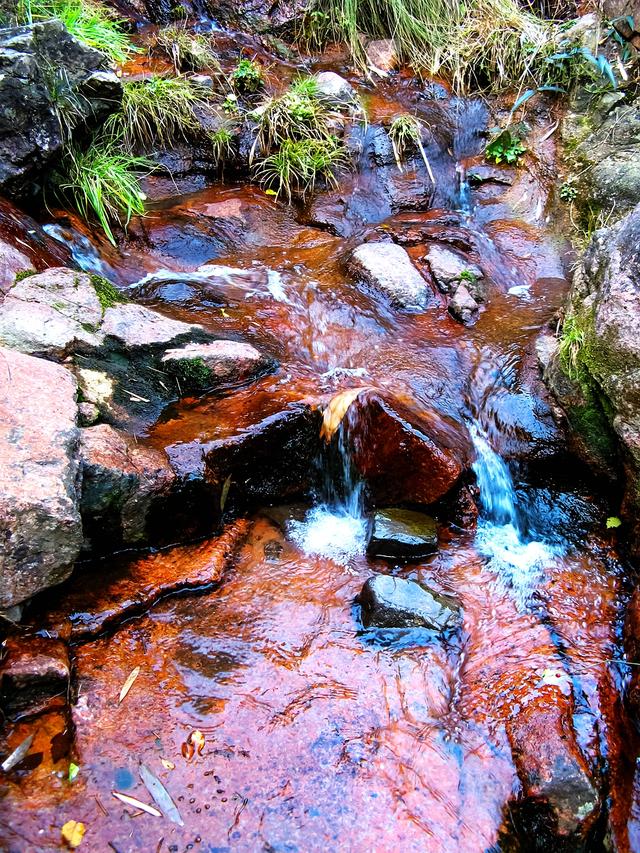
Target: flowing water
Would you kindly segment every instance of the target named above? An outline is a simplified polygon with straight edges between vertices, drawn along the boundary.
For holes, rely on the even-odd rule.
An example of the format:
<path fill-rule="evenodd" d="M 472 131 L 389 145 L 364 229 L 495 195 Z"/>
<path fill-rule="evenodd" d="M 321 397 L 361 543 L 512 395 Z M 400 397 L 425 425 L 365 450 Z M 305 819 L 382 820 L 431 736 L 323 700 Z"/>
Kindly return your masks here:
<path fill-rule="evenodd" d="M 278 371 L 232 393 L 179 401 L 139 437 L 152 447 L 174 449 L 243 433 L 263 418 L 304 400 L 324 408 L 339 392 L 364 387 L 389 395 L 412 413 L 429 413 L 450 446 L 469 445 L 480 510 L 477 527 L 462 527 L 440 508 L 438 553 L 413 565 L 379 560 L 365 554 L 372 499 L 353 465 L 354 442 L 366 442 L 366 425 L 353 406 L 319 457 L 315 491 L 301 505 L 259 509 L 250 519 L 248 533 L 220 583 L 195 595 L 161 598 L 153 607 L 96 637 L 73 634 L 75 687 L 70 725 L 62 711 L 50 712 L 37 724 L 42 763 L 12 780 L 2 805 L 8 850 L 55 850 L 64 819 L 84 821 L 89 850 L 450 851 L 601 849 L 606 834 L 618 850 L 630 849 L 626 827 L 633 769 L 630 728 L 621 702 L 627 668 L 618 663 L 626 577 L 603 521 L 609 511 L 569 459 L 535 380 L 531 345 L 567 290 L 559 244 L 540 212 L 543 190 L 531 175 L 512 186 L 472 188 L 466 180 L 487 118 L 481 103 L 423 101 L 403 82 L 368 95 L 371 123 L 407 104 L 429 111 L 443 137 L 428 148 L 439 186 L 431 210 L 392 212 L 372 195 L 372 169 L 365 164 L 351 179 L 341 235 L 305 223 L 319 217 L 296 215 L 248 185 L 213 186 L 157 203 L 146 221 L 132 223 L 132 240 L 117 253 L 62 219 L 48 233 L 71 241 L 80 266 L 107 271 L 134 299 L 181 319 L 195 320 L 218 336 L 246 339 L 279 360 Z M 488 305 L 471 329 L 453 322 L 440 300 L 423 313 L 400 312 L 344 274 L 343 260 L 358 241 L 391 233 L 402 236 L 418 265 L 430 241 L 467 239 L 492 282 Z M 464 620 L 461 631 L 443 638 L 425 629 L 364 629 L 357 599 L 364 582 L 378 572 L 418 581 L 459 602 Z M 77 628 L 90 612 L 109 609 L 112 592 L 129 563 L 116 560 L 83 578 L 91 594 L 82 606 L 64 590 L 46 603 Z M 181 811 L 184 827 L 144 814 L 135 817 L 111 796 L 112 789 L 149 801 L 136 772 L 141 760 L 160 776 Z M 201 545 L 149 557 L 165 576 L 177 560 L 195 562 Z M 578 820 L 593 811 L 593 823 L 577 831 L 565 813 L 563 790 L 579 791 Z M 195 729 L 206 739 L 202 752 L 185 759 L 182 747 Z M 119 689 L 135 665 L 141 670 L 126 700 L 118 702 Z M 8 741 L 14 745 L 30 731 L 28 719 L 12 726 Z M 70 753 L 81 770 L 74 784 L 66 780 Z M 72 752 L 61 747 L 61 734 L 73 736 Z"/>

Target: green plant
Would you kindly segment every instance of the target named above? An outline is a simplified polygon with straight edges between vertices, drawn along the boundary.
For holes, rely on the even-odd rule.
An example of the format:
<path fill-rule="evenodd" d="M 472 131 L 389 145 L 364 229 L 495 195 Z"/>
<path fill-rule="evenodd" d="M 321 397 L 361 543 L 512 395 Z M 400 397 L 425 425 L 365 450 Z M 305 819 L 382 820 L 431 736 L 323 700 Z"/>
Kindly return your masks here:
<path fill-rule="evenodd" d="M 74 37 L 105 54 L 114 63 L 124 63 L 136 49 L 122 28 L 123 21 L 107 6 L 95 0 L 19 0 L 17 18 L 19 22 L 24 23 L 55 18 L 59 19 Z"/>
<path fill-rule="evenodd" d="M 186 70 L 195 71 L 205 69 L 212 69 L 217 75 L 222 72 L 217 58 L 207 37 L 198 33 L 189 32 L 184 24 L 173 24 L 160 30 L 155 39 L 154 49 L 160 51 L 170 58 L 177 73 Z"/>
<path fill-rule="evenodd" d="M 37 274 L 37 271 L 34 269 L 25 269 L 27 270 L 22 270 L 16 273 L 14 283 L 17 283 L 27 278 Z"/>
<path fill-rule="evenodd" d="M 210 134 L 209 138 L 212 146 L 212 150 L 217 164 L 222 163 L 233 153 L 233 136 L 231 132 L 226 126 L 222 126 L 217 130 Z"/>
<path fill-rule="evenodd" d="M 261 67 L 253 60 L 245 58 L 240 60 L 237 66 L 231 73 L 230 80 L 234 88 L 241 93 L 246 94 L 252 94 L 261 89 L 264 83 Z"/>
<path fill-rule="evenodd" d="M 75 146 L 68 147 L 63 163 L 64 173 L 58 181 L 59 190 L 71 196 L 80 214 L 87 220 L 94 214 L 110 242 L 116 245 L 112 227 L 115 223 L 126 228 L 133 214 L 143 214 L 145 197 L 140 188 L 139 177 L 153 168 L 153 164 L 147 158 L 134 156 L 126 152 L 118 138 L 95 139 L 85 151 Z"/>
<path fill-rule="evenodd" d="M 65 142 L 69 142 L 76 127 L 85 121 L 86 116 L 91 114 L 91 102 L 75 88 L 69 78 L 67 69 L 63 67 L 43 66 L 43 77 L 48 93 L 50 102 L 54 109 L 59 125 L 62 138 Z"/>
<path fill-rule="evenodd" d="M 308 77 L 295 80 L 282 95 L 268 99 L 250 115 L 258 121 L 258 131 L 254 148 L 258 145 L 265 152 L 270 152 L 287 140 L 314 139 L 326 139 L 332 136 L 329 124 L 331 113 L 327 106 L 319 97 L 316 79 Z"/>
<path fill-rule="evenodd" d="M 128 301 L 126 298 L 113 284 L 103 277 L 96 274 L 90 274 L 90 281 L 93 286 L 103 311 L 117 303 L 122 303 Z"/>
<path fill-rule="evenodd" d="M 579 359 L 586 340 L 586 335 L 582 324 L 576 315 L 569 315 L 564 321 L 560 338 L 558 352 L 562 368 L 571 379 L 576 380 L 579 374 Z"/>
<path fill-rule="evenodd" d="M 203 390 L 211 385 L 212 377 L 212 372 L 201 357 L 180 359 L 169 362 L 168 366 L 170 370 L 187 389 Z"/>
<path fill-rule="evenodd" d="M 510 165 L 516 165 L 527 150 L 523 145 L 519 136 L 515 131 L 508 129 L 504 129 L 497 134 L 487 145 L 485 149 L 485 155 L 487 159 L 497 164 L 506 163 Z"/>
<path fill-rule="evenodd" d="M 460 280 L 473 284 L 477 282 L 477 275 L 470 270 L 464 269 L 460 274 Z"/>
<path fill-rule="evenodd" d="M 319 178 L 334 186 L 337 182 L 333 171 L 348 162 L 345 149 L 333 136 L 321 139 L 284 140 L 276 151 L 260 161 L 254 174 L 261 183 L 275 193 L 277 198 L 284 192 L 290 202 L 295 191 L 303 197 L 314 188 Z"/>
<path fill-rule="evenodd" d="M 177 138 L 185 139 L 200 131 L 200 125 L 194 113 L 195 109 L 209 109 L 207 90 L 183 77 L 164 77 L 156 75 L 142 80 L 124 81 L 121 110 L 111 116 L 107 123 L 107 130 L 114 135 L 121 137 L 129 148 L 152 146 L 155 142 L 170 148 Z"/>
<path fill-rule="evenodd" d="M 392 144 L 394 155 L 398 169 L 402 172 L 402 162 L 407 150 L 418 149 L 434 185 L 435 179 L 422 142 L 422 135 L 423 123 L 415 116 L 408 114 L 401 114 L 393 119 L 389 128 L 388 134 Z"/>
<path fill-rule="evenodd" d="M 240 111 L 238 101 L 238 97 L 233 93 L 228 93 L 222 103 L 222 108 L 225 113 L 229 115 L 239 115 Z"/>
<path fill-rule="evenodd" d="M 560 185 L 559 192 L 559 196 L 561 200 L 570 203 L 575 201 L 578 195 L 578 190 L 574 183 L 576 177 L 570 176 Z"/>

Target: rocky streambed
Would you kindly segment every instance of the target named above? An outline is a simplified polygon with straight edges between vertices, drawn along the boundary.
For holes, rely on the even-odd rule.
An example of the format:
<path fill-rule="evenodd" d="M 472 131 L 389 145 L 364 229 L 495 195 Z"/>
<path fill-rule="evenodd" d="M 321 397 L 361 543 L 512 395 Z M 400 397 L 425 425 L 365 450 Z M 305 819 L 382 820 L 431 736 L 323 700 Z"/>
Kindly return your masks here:
<path fill-rule="evenodd" d="M 0 310 L 0 446 L 4 652 L 0 689 L 4 712 L 0 836 L 9 851 L 58 849 L 68 820 L 84 825 L 83 845 L 99 850 L 638 850 L 635 707 L 636 615 L 633 568 L 618 547 L 619 488 L 595 478 L 566 423 L 576 411 L 542 383 L 560 359 L 553 330 L 569 288 L 573 255 L 554 208 L 556 107 L 539 108 L 533 122 L 536 157 L 525 168 L 489 167 L 481 156 L 489 118 L 485 103 L 452 97 L 443 86 L 400 74 L 374 86 L 358 78 L 342 82 L 367 109 L 368 123 L 351 129 L 354 168 L 302 204 L 288 206 L 246 182 L 184 174 L 178 183 L 156 173 L 147 178 L 148 214 L 132 220 L 126 240 L 113 247 L 67 211 L 22 213 L 8 202 L 0 208 L 7 282 Z M 428 167 L 419 155 L 399 171 L 384 122 L 394 111 L 411 109 L 429 125 Z"/>

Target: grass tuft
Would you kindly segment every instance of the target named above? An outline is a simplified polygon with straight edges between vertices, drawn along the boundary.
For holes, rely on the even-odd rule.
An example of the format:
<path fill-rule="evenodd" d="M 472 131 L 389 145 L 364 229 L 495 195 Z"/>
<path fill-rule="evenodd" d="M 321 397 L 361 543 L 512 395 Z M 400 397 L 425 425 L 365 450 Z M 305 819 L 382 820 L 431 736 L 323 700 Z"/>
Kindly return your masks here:
<path fill-rule="evenodd" d="M 145 208 L 145 197 L 140 188 L 139 177 L 153 169 L 153 164 L 147 158 L 133 156 L 124 150 L 120 140 L 112 137 L 93 141 L 85 151 L 73 145 L 67 148 L 63 166 L 65 173 L 59 182 L 59 190 L 70 196 L 82 217 L 87 221 L 94 215 L 110 242 L 116 245 L 112 226 L 119 225 L 125 228 L 134 214 L 143 215 Z"/>
<path fill-rule="evenodd" d="M 116 64 L 125 62 L 136 49 L 122 28 L 123 22 L 109 7 L 95 0 L 19 0 L 17 18 L 20 23 L 30 24 L 36 21 L 56 18 L 64 24 L 69 33 L 84 43 L 100 51 Z"/>
<path fill-rule="evenodd" d="M 346 150 L 335 137 L 328 137 L 324 139 L 285 140 L 274 153 L 261 160 L 255 171 L 256 178 L 277 197 L 284 193 L 291 204 L 294 190 L 303 197 L 314 190 L 316 184 L 319 179 L 325 180 L 329 185 L 337 186 L 337 180 L 334 173 L 334 169 L 347 164 Z"/>
<path fill-rule="evenodd" d="M 571 315 L 566 318 L 563 324 L 562 330 L 559 342 L 559 348 L 558 352 L 561 366 L 569 378 L 575 381 L 578 378 L 580 370 L 580 356 L 586 341 L 586 335 L 583 325 L 575 315 Z"/>
<path fill-rule="evenodd" d="M 165 77 L 154 75 L 145 80 L 124 81 L 121 110 L 110 117 L 107 123 L 107 130 L 114 135 L 121 137 L 124 143 L 131 149 L 152 147 L 156 143 L 170 148 L 178 138 L 186 139 L 201 129 L 194 112 L 197 108 L 208 109 L 207 90 L 194 84 L 184 77 Z"/>
<path fill-rule="evenodd" d="M 206 69 L 211 70 L 216 74 L 221 74 L 221 68 L 216 55 L 208 38 L 202 34 L 189 32 L 184 24 L 174 24 L 160 30 L 155 38 L 154 49 L 166 55 L 172 62 L 177 73 L 184 71 L 200 71 Z"/>
<path fill-rule="evenodd" d="M 424 124 L 416 116 L 406 113 L 397 116 L 393 119 L 389 128 L 388 134 L 392 144 L 395 159 L 399 170 L 403 171 L 402 164 L 407 152 L 411 150 L 418 150 L 425 164 L 431 180 L 435 185 L 435 178 L 423 145 L 422 136 Z"/>

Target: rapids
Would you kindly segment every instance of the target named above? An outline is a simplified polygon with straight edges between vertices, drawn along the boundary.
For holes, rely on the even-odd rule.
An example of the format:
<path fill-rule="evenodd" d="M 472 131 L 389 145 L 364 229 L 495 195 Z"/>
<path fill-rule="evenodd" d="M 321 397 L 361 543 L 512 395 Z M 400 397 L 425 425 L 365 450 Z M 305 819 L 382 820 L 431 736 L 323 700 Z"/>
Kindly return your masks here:
<path fill-rule="evenodd" d="M 435 412 L 452 442 L 464 434 L 474 448 L 473 470 L 481 507 L 477 529 L 465 529 L 438 509 L 440 548 L 420 563 L 391 563 L 365 555 L 371 502 L 351 463 L 354 440 L 366 441 L 366 424 L 348 416 L 318 461 L 315 491 L 295 506 L 256 508 L 247 534 L 218 584 L 201 584 L 197 594 L 160 597 L 154 606 L 123 621 L 113 616 L 92 633 L 73 633 L 89 613 L 109 607 L 111 577 L 126 575 L 128 555 L 87 568 L 74 582 L 90 590 L 81 604 L 64 590 L 47 594 L 46 608 L 71 628 L 75 685 L 69 720 L 59 708 L 38 720 L 39 765 L 18 775 L 5 790 L 1 819 L 12 851 L 57 849 L 60 824 L 70 818 L 86 823 L 88 850 L 447 851 L 602 849 L 607 837 L 621 850 L 631 849 L 626 827 L 633 771 L 632 732 L 622 701 L 628 669 L 622 661 L 620 628 L 627 592 L 624 570 L 604 523 L 609 508 L 565 449 L 537 382 L 533 343 L 565 294 L 564 244 L 547 220 L 545 183 L 534 173 L 512 178 L 512 186 L 469 185 L 466 175 L 479 158 L 488 112 L 480 102 L 425 100 L 412 82 L 400 79 L 366 93 L 371 124 L 407 105 L 437 124 L 439 137 L 428 151 L 438 183 L 432 208 L 422 212 L 386 210 L 371 193 L 370 164 L 346 178 L 344 228 L 321 229 L 307 210 L 290 210 L 248 184 L 218 184 L 154 203 L 146 220 L 132 222 L 131 239 L 116 252 L 65 215 L 47 225 L 49 234 L 70 244 L 78 265 L 111 276 L 134 299 L 180 319 L 196 321 L 218 336 L 245 339 L 279 360 L 279 371 L 233 393 L 178 400 L 139 439 L 162 450 L 237 434 L 292 403 L 306 400 L 323 407 L 342 390 L 368 387 L 394 395 L 412 411 Z M 390 236 L 403 241 L 418 265 L 429 243 L 465 237 L 492 280 L 488 303 L 472 328 L 454 323 L 440 301 L 422 313 L 401 312 L 345 275 L 343 260 L 358 242 Z M 356 599 L 365 581 L 377 571 L 418 581 L 460 602 L 463 631 L 443 638 L 425 629 L 364 629 Z M 142 761 L 160 776 L 180 810 L 184 827 L 144 814 L 135 817 L 110 795 L 115 790 L 146 800 L 136 769 Z M 185 760 L 182 746 L 195 729 L 205 736 L 203 752 Z M 136 665 L 141 671 L 126 700 L 118 703 L 119 688 Z M 18 720 L 8 739 L 14 747 L 30 730 L 31 720 Z M 169 571 L 172 551 L 152 556 L 159 575 Z M 70 754 L 81 769 L 75 783 L 65 778 Z"/>

